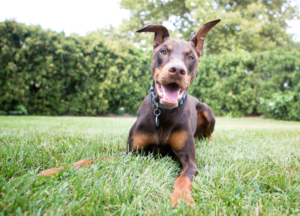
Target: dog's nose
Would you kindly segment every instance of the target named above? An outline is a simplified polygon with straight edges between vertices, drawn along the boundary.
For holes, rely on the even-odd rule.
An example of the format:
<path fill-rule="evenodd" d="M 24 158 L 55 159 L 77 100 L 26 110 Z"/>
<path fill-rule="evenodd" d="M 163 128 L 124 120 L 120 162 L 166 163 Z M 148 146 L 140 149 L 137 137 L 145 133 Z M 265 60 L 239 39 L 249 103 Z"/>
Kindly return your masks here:
<path fill-rule="evenodd" d="M 186 69 L 184 65 L 180 64 L 173 63 L 173 64 L 169 66 L 169 70 L 168 71 L 170 76 L 171 76 L 178 79 L 182 79 L 186 74 Z"/>

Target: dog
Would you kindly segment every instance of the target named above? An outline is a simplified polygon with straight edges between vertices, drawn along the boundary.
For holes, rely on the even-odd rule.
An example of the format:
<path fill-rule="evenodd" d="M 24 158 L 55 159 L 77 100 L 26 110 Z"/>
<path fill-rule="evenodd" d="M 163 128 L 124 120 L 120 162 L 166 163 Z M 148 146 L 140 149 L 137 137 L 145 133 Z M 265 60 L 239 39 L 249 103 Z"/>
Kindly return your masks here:
<path fill-rule="evenodd" d="M 198 99 L 187 94 L 188 88 L 194 80 L 203 50 L 203 42 L 208 33 L 221 20 L 219 19 L 207 23 L 202 26 L 192 38 L 189 42 L 173 39 L 170 37 L 168 29 L 162 25 L 155 24 L 147 26 L 137 31 L 138 33 L 145 32 L 154 32 L 153 49 L 153 53 L 151 65 L 151 74 L 153 78 L 153 82 L 149 93 L 143 101 L 137 112 L 137 119 L 131 128 L 129 134 L 127 141 L 126 153 L 131 152 L 159 154 L 163 156 L 169 156 L 178 159 L 182 166 L 182 171 L 179 177 L 175 180 L 174 190 L 171 196 L 172 206 L 176 207 L 180 198 L 184 199 L 189 205 L 194 203 L 191 193 L 193 178 L 198 174 L 195 156 L 196 151 L 194 138 L 206 138 L 211 140 L 211 135 L 214 131 L 215 119 L 213 112 L 207 104 L 199 102 Z M 78 169 L 93 163 L 97 159 L 93 160 L 86 159 L 73 163 L 74 168 Z M 63 167 L 45 170 L 37 175 L 41 175 L 51 176 L 63 169 Z"/>

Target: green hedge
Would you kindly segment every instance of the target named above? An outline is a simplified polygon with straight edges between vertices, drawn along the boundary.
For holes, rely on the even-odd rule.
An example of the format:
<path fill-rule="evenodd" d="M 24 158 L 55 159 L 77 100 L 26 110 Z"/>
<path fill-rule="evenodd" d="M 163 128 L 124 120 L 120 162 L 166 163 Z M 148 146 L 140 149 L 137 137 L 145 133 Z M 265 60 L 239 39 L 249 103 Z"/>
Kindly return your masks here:
<path fill-rule="evenodd" d="M 190 89 L 189 93 L 197 97 L 202 101 L 210 105 L 216 115 L 223 116 L 233 116 L 238 117 L 250 114 L 262 114 L 269 117 L 286 120 L 300 120 L 300 54 L 298 50 L 286 51 L 282 49 L 277 50 L 257 53 L 239 52 L 230 52 L 219 55 L 203 58 L 196 78 Z"/>
<path fill-rule="evenodd" d="M 96 115 L 115 111 L 120 107 L 125 107 L 128 112 L 135 112 L 148 91 L 151 82 L 149 73 L 151 53 L 145 53 L 138 49 L 131 43 L 123 44 L 112 41 L 101 34 L 94 33 L 85 37 L 74 35 L 67 37 L 64 34 L 42 29 L 38 26 L 28 26 L 11 21 L 4 21 L 0 26 L 0 110 L 5 111 L 13 110 L 19 105 L 26 106 L 30 115 Z"/>
<path fill-rule="evenodd" d="M 28 26 L 11 21 L 0 22 L 0 114 L 10 113 L 11 114 L 24 112 L 24 106 L 30 115 L 97 115 L 112 112 L 116 113 L 120 107 L 124 107 L 127 113 L 136 113 L 138 107 L 148 92 L 151 82 L 150 70 L 151 52 L 138 49 L 132 43 L 113 41 L 108 37 L 100 33 L 93 33 L 84 37 L 76 35 L 66 36 L 62 33 L 57 33 L 49 30 L 45 31 L 40 26 Z M 262 114 L 268 117 L 289 120 L 300 120 L 300 55 L 298 50 L 289 51 L 279 50 L 259 53 L 237 52 L 230 52 L 219 55 L 202 57 L 198 71 L 198 75 L 189 90 L 190 94 L 195 96 L 210 106 L 216 115 L 223 116 L 242 116 L 250 114 Z"/>

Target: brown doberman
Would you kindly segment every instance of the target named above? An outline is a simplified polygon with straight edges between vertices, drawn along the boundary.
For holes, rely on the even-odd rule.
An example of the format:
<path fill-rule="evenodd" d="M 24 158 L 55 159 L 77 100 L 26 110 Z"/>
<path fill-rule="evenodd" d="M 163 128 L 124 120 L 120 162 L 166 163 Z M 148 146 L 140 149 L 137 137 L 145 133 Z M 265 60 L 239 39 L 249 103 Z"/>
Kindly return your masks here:
<path fill-rule="evenodd" d="M 150 91 L 138 109 L 137 120 L 131 128 L 127 142 L 127 151 L 142 152 L 147 153 L 160 154 L 164 156 L 168 155 L 172 157 L 178 158 L 182 165 L 182 172 L 175 182 L 174 190 L 171 196 L 172 203 L 175 208 L 180 198 L 183 198 L 189 204 L 194 203 L 191 192 L 193 177 L 197 175 L 197 166 L 195 160 L 195 145 L 194 138 L 207 138 L 211 141 L 211 135 L 214 129 L 215 122 L 215 118 L 213 113 L 209 106 L 200 102 L 195 98 L 187 94 L 188 87 L 190 86 L 196 76 L 199 59 L 203 51 L 203 43 L 206 36 L 210 29 L 220 22 L 220 19 L 204 24 L 192 38 L 189 42 L 171 39 L 167 28 L 161 25 L 150 25 L 137 31 L 138 32 L 155 32 L 153 44 L 153 54 L 151 66 L 151 72 L 153 79 L 153 83 Z M 96 160 L 87 160 L 79 161 L 73 164 L 76 169 L 93 163 Z M 45 170 L 39 174 L 48 176 L 59 172 L 64 167 Z"/>

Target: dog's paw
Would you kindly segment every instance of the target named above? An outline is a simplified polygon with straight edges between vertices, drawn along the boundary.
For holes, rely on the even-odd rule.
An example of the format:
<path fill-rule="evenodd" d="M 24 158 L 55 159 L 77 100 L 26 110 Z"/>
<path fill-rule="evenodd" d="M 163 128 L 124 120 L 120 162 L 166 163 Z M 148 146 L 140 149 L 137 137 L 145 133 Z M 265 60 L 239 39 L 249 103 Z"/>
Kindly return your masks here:
<path fill-rule="evenodd" d="M 73 163 L 74 168 L 78 170 L 79 169 L 88 165 L 94 164 L 93 163 L 94 160 L 86 159 L 82 160 L 81 160 Z"/>
<path fill-rule="evenodd" d="M 60 170 L 63 170 L 63 167 L 59 167 L 61 168 L 54 168 L 43 171 L 36 175 L 41 176 L 49 176 L 53 177 L 54 175 L 59 173 Z"/>
<path fill-rule="evenodd" d="M 176 208 L 180 200 L 180 199 L 184 199 L 187 204 L 189 205 L 193 205 L 195 202 L 193 198 L 192 197 L 191 198 L 190 191 L 174 191 L 171 195 L 170 197 L 172 202 L 173 208 Z"/>

